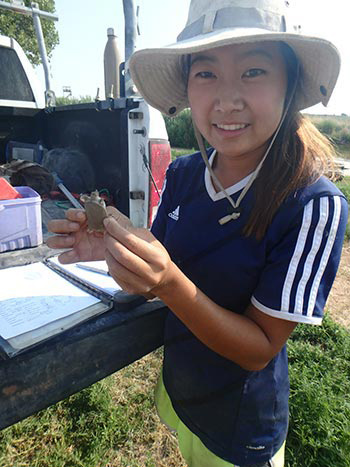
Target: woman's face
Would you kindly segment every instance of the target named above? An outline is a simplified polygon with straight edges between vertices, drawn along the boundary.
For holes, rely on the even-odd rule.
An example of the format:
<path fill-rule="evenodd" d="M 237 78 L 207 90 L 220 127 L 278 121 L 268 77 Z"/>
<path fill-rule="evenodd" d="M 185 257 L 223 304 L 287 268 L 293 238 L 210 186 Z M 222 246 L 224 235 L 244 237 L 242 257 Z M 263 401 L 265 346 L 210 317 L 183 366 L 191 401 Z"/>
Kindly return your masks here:
<path fill-rule="evenodd" d="M 188 96 L 194 120 L 199 130 L 208 142 L 217 150 L 219 155 L 232 159 L 245 161 L 254 167 L 264 155 L 269 140 L 277 128 L 282 116 L 287 86 L 287 76 L 285 62 L 278 44 L 270 42 L 257 43 L 225 46 L 192 55 L 188 84 Z"/>

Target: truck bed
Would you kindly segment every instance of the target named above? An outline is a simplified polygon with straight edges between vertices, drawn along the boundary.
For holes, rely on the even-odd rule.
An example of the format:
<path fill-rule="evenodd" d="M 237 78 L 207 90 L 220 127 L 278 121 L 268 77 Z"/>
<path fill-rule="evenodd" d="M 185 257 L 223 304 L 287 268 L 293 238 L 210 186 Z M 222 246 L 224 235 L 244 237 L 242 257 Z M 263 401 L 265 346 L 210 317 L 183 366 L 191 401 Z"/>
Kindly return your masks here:
<path fill-rule="evenodd" d="M 126 311 L 114 308 L 109 311 L 60 334 L 10 359 L 0 359 L 0 429 L 10 426 L 28 416 L 57 402 L 132 363 L 162 345 L 164 320 L 168 310 L 161 301 L 156 300 L 148 302 Z M 42 260 L 57 253 L 44 244 L 37 247 L 7 252 L 0 254 L 0 268 L 26 264 Z M 42 203 L 43 233 L 45 240 L 49 234 L 47 230 L 47 221 L 51 218 L 64 217 L 64 211 L 56 205 L 54 201 L 50 200 Z"/>

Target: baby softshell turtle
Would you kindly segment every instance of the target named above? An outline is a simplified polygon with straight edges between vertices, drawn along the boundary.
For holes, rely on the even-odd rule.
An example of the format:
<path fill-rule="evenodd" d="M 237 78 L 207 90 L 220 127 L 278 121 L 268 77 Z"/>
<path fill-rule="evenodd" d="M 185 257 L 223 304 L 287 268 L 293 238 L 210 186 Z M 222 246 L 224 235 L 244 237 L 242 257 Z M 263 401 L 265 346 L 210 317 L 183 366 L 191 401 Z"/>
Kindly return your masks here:
<path fill-rule="evenodd" d="M 105 203 L 103 199 L 99 196 L 99 192 L 96 190 L 89 195 L 85 194 L 80 197 L 80 199 L 84 205 L 86 213 L 88 224 L 88 231 L 91 232 L 95 231 L 98 232 L 103 232 L 105 229 L 103 224 L 103 220 L 108 216 Z"/>

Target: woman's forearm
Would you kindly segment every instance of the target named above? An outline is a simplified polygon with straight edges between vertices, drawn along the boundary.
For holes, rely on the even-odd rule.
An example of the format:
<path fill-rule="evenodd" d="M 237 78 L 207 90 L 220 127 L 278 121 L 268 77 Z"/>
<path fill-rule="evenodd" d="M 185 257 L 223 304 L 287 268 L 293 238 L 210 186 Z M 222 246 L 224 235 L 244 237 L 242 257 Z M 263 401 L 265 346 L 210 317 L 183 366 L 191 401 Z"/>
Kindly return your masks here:
<path fill-rule="evenodd" d="M 174 265 L 172 280 L 164 286 L 154 291 L 158 296 L 186 326 L 197 338 L 214 351 L 238 364 L 247 370 L 260 370 L 268 363 L 275 354 L 274 349 L 268 337 L 260 326 L 249 317 L 235 313 L 218 305 L 202 292 Z"/>

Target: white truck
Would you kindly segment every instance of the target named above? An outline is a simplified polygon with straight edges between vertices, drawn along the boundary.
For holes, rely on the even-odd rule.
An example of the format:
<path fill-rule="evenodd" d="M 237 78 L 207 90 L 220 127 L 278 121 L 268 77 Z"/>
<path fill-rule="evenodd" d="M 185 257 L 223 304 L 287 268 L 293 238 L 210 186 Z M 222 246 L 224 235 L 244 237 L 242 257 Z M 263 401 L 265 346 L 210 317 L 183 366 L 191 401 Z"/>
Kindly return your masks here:
<path fill-rule="evenodd" d="M 17 158 L 40 163 L 45 154 L 65 154 L 66 159 L 73 182 L 82 176 L 82 165 L 74 171 L 74 158 L 76 154 L 83 154 L 92 170 L 95 189 L 107 190 L 116 207 L 129 216 L 136 226 L 149 227 L 156 209 L 166 169 L 170 161 L 170 148 L 163 119 L 159 113 L 148 106 L 142 98 L 130 95 L 83 104 L 54 107 L 50 89 L 46 85 L 46 93 L 40 85 L 24 53 L 14 39 L 0 36 L 0 165 Z M 164 319 L 167 311 L 162 302 L 155 300 L 144 303 L 131 301 L 126 297 L 127 308 L 123 308 L 122 302 L 115 303 L 111 310 L 67 330 L 9 359 L 0 357 L 0 430 L 74 393 L 129 364 L 162 345 Z M 33 248 L 16 249 L 0 253 L 0 269 L 39 261 L 55 253 L 43 244 Z M 49 234 L 45 231 L 45 225 L 49 218 L 65 215 L 56 200 L 45 199 L 42 203 L 44 237 Z M 0 238 L 2 225 L 0 210 Z"/>
<path fill-rule="evenodd" d="M 126 94 L 123 82 L 125 75 L 121 74 L 121 97 L 74 105 L 57 106 L 53 105 L 45 106 L 45 98 L 51 91 L 41 85 L 30 63 L 20 46 L 14 39 L 0 36 L 0 164 L 4 164 L 12 159 L 20 158 L 46 165 L 45 161 L 49 160 L 47 167 L 53 167 L 61 180 L 72 191 L 104 190 L 109 196 L 109 201 L 129 217 L 135 226 L 150 227 L 157 207 L 166 169 L 170 161 L 170 147 L 164 121 L 160 113 L 151 107 L 140 97 L 127 91 L 133 86 L 128 81 Z M 44 239 L 46 235 L 45 224 L 48 217 L 61 216 L 62 212 L 53 212 L 53 203 L 43 202 Z M 76 176 L 77 184 L 65 180 L 65 174 L 69 174 L 69 181 Z M 124 0 L 128 7 L 133 6 L 132 1 Z M 84 183 L 84 175 L 89 179 L 88 183 Z M 45 157 L 49 152 L 49 158 Z"/>

